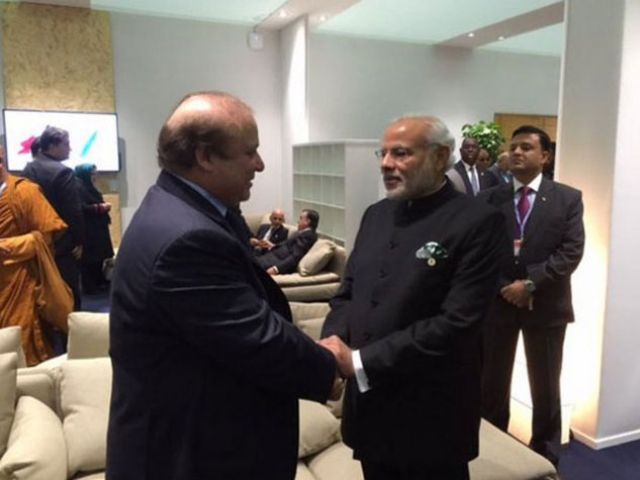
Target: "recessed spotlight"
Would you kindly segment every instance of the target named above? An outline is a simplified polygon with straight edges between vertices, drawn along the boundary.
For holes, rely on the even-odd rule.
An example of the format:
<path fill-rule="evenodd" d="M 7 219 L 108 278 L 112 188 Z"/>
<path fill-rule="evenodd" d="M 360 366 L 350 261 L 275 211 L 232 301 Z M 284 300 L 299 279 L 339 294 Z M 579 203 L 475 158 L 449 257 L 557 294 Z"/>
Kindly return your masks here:
<path fill-rule="evenodd" d="M 287 10 L 282 9 L 281 11 L 280 9 L 279 16 L 281 18 L 286 18 L 288 15 L 286 11 Z"/>
<path fill-rule="evenodd" d="M 327 19 L 328 18 L 327 15 L 322 14 L 321 16 L 320 14 L 319 21 L 321 22 L 325 22 Z"/>
<path fill-rule="evenodd" d="M 498 40 L 501 41 L 505 40 L 505 37 L 504 36 L 500 36 L 499 35 Z"/>
<path fill-rule="evenodd" d="M 467 37 L 471 38 L 475 37 L 475 33 L 473 32 L 471 32 L 467 34 Z"/>

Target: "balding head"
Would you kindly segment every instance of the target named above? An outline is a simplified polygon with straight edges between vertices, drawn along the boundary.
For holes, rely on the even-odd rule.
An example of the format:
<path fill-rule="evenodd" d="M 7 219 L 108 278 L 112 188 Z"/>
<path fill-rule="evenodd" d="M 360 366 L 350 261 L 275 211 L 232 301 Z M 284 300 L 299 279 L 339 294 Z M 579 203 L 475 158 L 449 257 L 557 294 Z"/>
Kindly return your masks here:
<path fill-rule="evenodd" d="M 157 146 L 159 163 L 161 167 L 177 173 L 189 171 L 196 165 L 196 150 L 202 149 L 207 156 L 213 154 L 227 159 L 232 144 L 250 129 L 256 129 L 252 111 L 244 102 L 234 96 L 221 92 L 197 92 L 184 97 L 166 121 L 160 132 Z"/>

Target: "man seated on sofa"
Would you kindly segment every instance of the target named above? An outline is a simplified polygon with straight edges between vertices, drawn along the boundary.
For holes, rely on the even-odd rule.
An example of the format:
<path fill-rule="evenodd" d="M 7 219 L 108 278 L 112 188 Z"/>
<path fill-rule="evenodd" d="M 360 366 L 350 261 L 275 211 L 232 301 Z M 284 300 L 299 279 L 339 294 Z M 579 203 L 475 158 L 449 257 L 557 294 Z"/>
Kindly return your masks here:
<path fill-rule="evenodd" d="M 317 235 L 316 231 L 319 221 L 319 215 L 317 211 L 310 209 L 306 209 L 301 212 L 298 222 L 298 230 L 285 242 L 275 247 L 266 253 L 257 256 L 258 263 L 271 275 L 290 273 L 294 272 L 300 260 L 310 249 L 317 240 Z"/>
<path fill-rule="evenodd" d="M 274 209 L 269 217 L 270 223 L 268 224 L 262 224 L 259 226 L 255 237 L 250 238 L 250 243 L 256 254 L 262 254 L 267 252 L 283 242 L 288 238 L 289 230 L 283 225 L 285 221 L 285 215 L 283 210 L 279 209 Z"/>

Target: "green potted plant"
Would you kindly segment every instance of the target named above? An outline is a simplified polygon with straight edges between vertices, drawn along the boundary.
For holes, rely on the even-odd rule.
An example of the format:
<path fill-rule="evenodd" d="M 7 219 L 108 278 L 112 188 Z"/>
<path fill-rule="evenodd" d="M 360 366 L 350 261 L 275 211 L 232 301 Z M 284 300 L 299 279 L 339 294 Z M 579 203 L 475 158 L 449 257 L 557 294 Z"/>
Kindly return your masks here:
<path fill-rule="evenodd" d="M 505 141 L 501 128 L 496 122 L 490 122 L 480 121 L 474 124 L 465 124 L 462 128 L 462 133 L 464 138 L 472 138 L 476 140 L 481 148 L 486 150 L 489 153 L 491 165 L 496 162 L 500 147 Z"/>

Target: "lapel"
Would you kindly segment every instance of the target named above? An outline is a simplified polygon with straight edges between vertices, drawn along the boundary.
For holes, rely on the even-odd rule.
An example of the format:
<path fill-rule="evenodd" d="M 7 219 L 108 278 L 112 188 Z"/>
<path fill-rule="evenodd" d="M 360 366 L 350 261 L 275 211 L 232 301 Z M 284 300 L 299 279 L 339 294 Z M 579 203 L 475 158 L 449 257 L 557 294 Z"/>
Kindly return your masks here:
<path fill-rule="evenodd" d="M 552 182 L 543 177 L 539 190 L 536 195 L 536 197 L 530 216 L 526 225 L 524 234 L 525 242 L 536 235 L 537 232 L 545 231 L 541 227 L 545 218 L 547 218 L 553 203 L 553 196 L 554 186 Z"/>
<path fill-rule="evenodd" d="M 473 195 L 473 189 L 471 184 L 469 180 L 468 174 L 466 168 L 466 164 L 460 159 L 454 166 L 460 175 L 464 183 L 467 194 Z"/>

